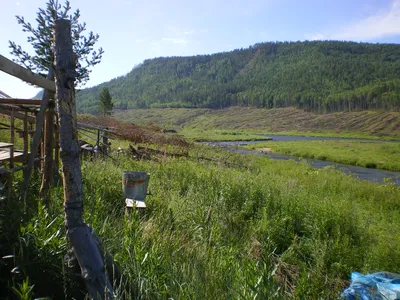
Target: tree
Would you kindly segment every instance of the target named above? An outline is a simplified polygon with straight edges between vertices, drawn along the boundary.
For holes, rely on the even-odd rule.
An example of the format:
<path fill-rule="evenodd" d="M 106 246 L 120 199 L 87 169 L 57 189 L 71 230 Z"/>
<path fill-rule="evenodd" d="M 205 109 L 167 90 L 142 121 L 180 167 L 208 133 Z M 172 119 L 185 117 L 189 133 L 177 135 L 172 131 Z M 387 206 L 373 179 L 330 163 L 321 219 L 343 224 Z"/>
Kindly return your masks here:
<path fill-rule="evenodd" d="M 23 50 L 21 46 L 17 45 L 15 42 L 9 41 L 12 55 L 17 57 L 13 60 L 32 71 L 46 76 L 54 62 L 54 33 L 55 23 L 57 19 L 70 19 L 72 26 L 72 39 L 74 54 L 76 55 L 75 70 L 76 74 L 73 74 L 76 79 L 75 84 L 84 84 L 88 81 L 91 70 L 89 68 L 101 62 L 103 51 L 101 47 L 95 52 L 94 47 L 100 36 L 90 31 L 86 37 L 83 32 L 86 31 L 86 23 L 79 23 L 80 11 L 78 10 L 70 14 L 71 9 L 69 1 L 65 1 L 65 3 L 62 7 L 57 0 L 49 0 L 46 4 L 46 9 L 39 8 L 36 19 L 37 25 L 36 29 L 31 23 L 25 21 L 24 17 L 16 16 L 18 23 L 22 25 L 23 31 L 28 33 L 27 41 L 31 44 L 35 53 L 33 55 Z"/>
<path fill-rule="evenodd" d="M 106 115 L 110 115 L 112 112 L 113 108 L 112 97 L 110 93 L 108 88 L 105 87 L 104 86 L 100 92 L 99 99 L 99 113 L 104 116 Z"/>
<path fill-rule="evenodd" d="M 56 21 L 55 48 L 55 63 L 56 89 L 58 100 L 58 108 L 59 119 L 61 156 L 63 173 L 64 203 L 66 233 L 78 262 L 91 299 L 114 299 L 113 290 L 106 271 L 106 267 L 103 260 L 104 255 L 100 252 L 102 247 L 97 237 L 89 226 L 84 223 L 83 214 L 83 194 L 82 177 L 79 153 L 78 135 L 76 123 L 76 112 L 74 78 L 69 76 L 74 71 L 73 49 L 71 35 L 71 23 L 69 20 L 61 19 Z"/>
<path fill-rule="evenodd" d="M 23 51 L 21 47 L 10 41 L 11 53 L 18 57 L 15 61 L 23 65 L 32 71 L 39 73 L 47 72 L 48 79 L 52 80 L 56 77 L 56 90 L 58 101 L 57 109 L 59 116 L 60 140 L 63 175 L 65 226 L 67 237 L 72 246 L 73 252 L 78 262 L 91 299 L 114 299 L 113 289 L 109 280 L 103 258 L 101 243 L 89 226 L 83 221 L 83 193 L 76 118 L 75 99 L 75 84 L 83 84 L 89 79 L 90 67 L 100 62 L 103 51 L 100 47 L 99 53 L 92 50 L 99 37 L 90 32 L 88 37 L 82 36 L 86 23 L 78 24 L 79 10 L 70 16 L 70 6 L 67 0 L 62 8 L 56 0 L 48 0 L 46 10 L 40 9 L 37 15 L 38 26 L 36 29 L 22 17 L 17 17 L 18 22 L 22 25 L 23 31 L 33 34 L 28 37 L 28 42 L 32 44 L 35 54 L 31 55 Z M 37 133 L 42 134 L 38 116 L 35 137 Z M 39 115 L 46 109 L 47 101 L 43 101 Z M 46 89 L 43 99 L 50 98 Z M 54 127 L 54 121 L 49 118 L 50 124 Z"/>
<path fill-rule="evenodd" d="M 46 77 L 50 80 L 54 80 L 54 56 L 55 41 L 54 34 L 56 21 L 59 19 L 67 19 L 71 22 L 72 40 L 72 44 L 74 55 L 74 67 L 72 73 L 68 75 L 75 80 L 70 84 L 75 85 L 79 84 L 83 85 L 88 81 L 91 67 L 101 62 L 103 51 L 101 47 L 95 52 L 94 47 L 100 36 L 91 32 L 85 35 L 86 23 L 79 23 L 80 14 L 79 9 L 72 13 L 69 1 L 65 1 L 65 5 L 61 6 L 58 0 L 48 0 L 45 9 L 39 8 L 36 19 L 37 25 L 35 26 L 28 22 L 21 16 L 16 16 L 18 23 L 22 25 L 22 30 L 28 34 L 27 41 L 32 45 L 33 51 L 33 55 L 27 52 L 14 42 L 10 41 L 11 54 L 17 57 L 13 60 L 34 72 L 40 74 Z M 42 199 L 45 201 L 46 191 L 51 183 L 51 177 L 48 176 L 54 168 L 52 161 L 53 150 L 51 145 L 54 134 L 49 134 L 45 144 L 44 168 L 41 192 Z M 54 103 L 49 103 L 49 113 L 46 114 L 46 123 L 53 127 L 54 121 Z M 43 104 L 47 103 L 49 99 L 54 99 L 54 95 L 46 90 L 42 96 Z M 29 183 L 31 169 L 28 164 L 25 183 L 24 183 L 25 188 Z"/>

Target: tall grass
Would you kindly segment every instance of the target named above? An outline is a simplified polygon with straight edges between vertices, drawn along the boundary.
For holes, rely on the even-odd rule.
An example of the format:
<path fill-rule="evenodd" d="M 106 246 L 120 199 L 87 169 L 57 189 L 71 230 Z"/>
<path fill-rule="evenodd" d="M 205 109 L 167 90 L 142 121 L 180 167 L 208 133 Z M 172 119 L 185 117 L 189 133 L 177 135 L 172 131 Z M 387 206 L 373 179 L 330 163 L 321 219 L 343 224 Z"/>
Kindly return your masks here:
<path fill-rule="evenodd" d="M 271 161 L 263 157 L 243 157 L 228 153 L 225 157 L 201 148 L 199 157 L 208 157 L 214 160 L 178 158 L 166 158 L 158 162 L 133 160 L 127 157 L 104 161 L 98 160 L 84 162 L 82 167 L 85 198 L 85 218 L 93 227 L 110 253 L 122 268 L 129 284 L 116 290 L 120 298 L 145 299 L 261 299 L 270 298 L 335 299 L 346 284 L 351 271 L 370 272 L 383 270 L 400 273 L 400 238 L 397 233 L 400 228 L 400 190 L 393 185 L 378 185 L 357 180 L 332 169 L 315 170 L 303 163 Z M 34 295 L 61 298 L 82 297 L 80 281 L 62 262 L 68 248 L 62 224 L 62 192 L 60 187 L 54 189 L 50 207 L 45 209 L 40 205 L 30 211 L 19 207 L 18 237 L 9 243 L 6 253 L 2 246 L 2 255 L 14 255 L 13 259 L 2 259 L 7 265 L 8 276 L 2 274 L 2 286 L 17 286 L 29 277 Z M 120 175 L 124 171 L 146 171 L 151 173 L 149 188 L 151 194 L 146 200 L 148 208 L 143 212 L 125 212 Z M 36 197 L 31 197 L 28 208 L 35 206 Z M 16 266 L 20 273 L 10 272 Z"/>
<path fill-rule="evenodd" d="M 244 147 L 249 149 L 269 147 L 274 151 L 284 154 L 307 158 L 313 158 L 323 160 L 327 160 L 341 163 L 361 166 L 371 168 L 388 169 L 386 170 L 400 171 L 400 143 L 394 142 L 374 142 L 356 141 L 340 140 L 332 141 L 328 140 L 322 141 L 313 141 L 272 142 L 259 143 L 245 146 Z"/>

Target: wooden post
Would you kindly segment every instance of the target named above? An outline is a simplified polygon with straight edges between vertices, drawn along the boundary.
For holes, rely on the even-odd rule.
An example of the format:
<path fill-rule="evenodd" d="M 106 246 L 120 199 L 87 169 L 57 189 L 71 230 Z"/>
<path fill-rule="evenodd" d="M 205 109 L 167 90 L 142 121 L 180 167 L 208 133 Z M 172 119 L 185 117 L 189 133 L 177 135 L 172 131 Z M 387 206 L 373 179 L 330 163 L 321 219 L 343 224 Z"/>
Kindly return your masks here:
<path fill-rule="evenodd" d="M 30 154 L 28 160 L 25 177 L 24 176 L 23 191 L 24 191 L 23 198 L 24 202 L 26 199 L 30 181 L 30 177 L 32 170 L 35 158 L 37 155 L 41 138 L 43 126 L 44 116 L 46 110 L 48 106 L 48 99 L 47 95 L 49 91 L 45 90 L 42 99 L 42 103 L 39 112 L 36 117 L 36 125 L 32 143 Z M 49 71 L 48 78 L 51 78 L 52 74 L 50 73 L 53 71 Z"/>
<path fill-rule="evenodd" d="M 24 115 L 23 126 L 23 163 L 25 164 L 27 163 L 28 151 L 29 151 L 28 148 L 29 140 L 28 142 L 29 137 L 28 132 L 28 122 L 27 120 L 28 114 L 26 111 Z"/>
<path fill-rule="evenodd" d="M 109 147 L 108 144 L 109 146 L 108 137 L 108 128 L 106 127 L 103 131 L 103 150 L 104 148 L 103 152 L 105 156 L 108 152 Z"/>
<path fill-rule="evenodd" d="M 26 111 L 24 115 L 23 126 L 23 164 L 26 165 L 28 160 L 29 142 L 28 125 L 28 114 Z M 26 174 L 26 169 L 23 169 L 23 175 L 25 178 Z"/>
<path fill-rule="evenodd" d="M 95 153 L 95 157 L 100 155 L 102 145 L 101 147 L 100 142 L 100 129 L 97 129 L 97 139 L 95 147 L 97 148 L 97 152 Z"/>
<path fill-rule="evenodd" d="M 60 144 L 59 129 L 58 125 L 59 123 L 59 119 L 57 114 L 56 115 L 55 135 L 55 161 L 54 163 L 55 173 L 59 173 L 58 172 L 60 168 L 59 158 L 60 154 Z"/>
<path fill-rule="evenodd" d="M 44 140 L 43 133 L 44 135 L 43 125 L 41 129 L 42 130 L 40 142 L 39 149 L 39 157 L 41 158 L 39 162 L 40 166 L 40 173 L 43 174 L 43 170 L 44 154 Z M 44 123 L 43 124 L 44 126 Z"/>
<path fill-rule="evenodd" d="M 10 142 L 12 145 L 10 148 L 10 169 L 12 170 L 14 167 L 14 151 L 15 133 L 15 129 L 14 112 L 14 108 L 11 109 L 10 124 Z"/>
<path fill-rule="evenodd" d="M 82 178 L 79 151 L 75 101 L 75 89 L 74 84 L 76 73 L 75 69 L 76 65 L 76 57 L 73 52 L 73 48 L 71 36 L 71 24 L 70 20 L 60 19 L 55 22 L 55 49 L 56 95 L 58 102 L 57 106 L 59 119 L 61 155 L 63 174 L 65 224 L 68 237 L 72 245 L 74 253 L 80 266 L 83 277 L 89 294 L 92 299 L 111 299 L 114 297 L 112 288 L 105 270 L 105 265 L 91 229 L 83 220 L 83 197 Z"/>
<path fill-rule="evenodd" d="M 43 141 L 44 149 L 44 156 L 42 178 L 42 182 L 39 195 L 42 200 L 47 205 L 49 201 L 49 191 L 51 187 L 53 182 L 54 168 L 53 152 L 54 142 L 53 143 L 54 137 L 54 93 L 49 91 L 49 103 L 48 110 L 45 117 L 44 136 L 44 143 Z"/>
<path fill-rule="evenodd" d="M 14 127 L 15 123 L 14 116 L 14 108 L 11 109 L 10 124 L 10 144 L 12 144 L 10 147 L 10 163 L 9 161 L 10 170 L 8 182 L 8 190 L 9 198 L 13 197 L 12 196 L 12 187 L 14 175 L 13 173 L 14 163 L 14 146 L 15 138 L 14 134 L 15 132 Z"/>

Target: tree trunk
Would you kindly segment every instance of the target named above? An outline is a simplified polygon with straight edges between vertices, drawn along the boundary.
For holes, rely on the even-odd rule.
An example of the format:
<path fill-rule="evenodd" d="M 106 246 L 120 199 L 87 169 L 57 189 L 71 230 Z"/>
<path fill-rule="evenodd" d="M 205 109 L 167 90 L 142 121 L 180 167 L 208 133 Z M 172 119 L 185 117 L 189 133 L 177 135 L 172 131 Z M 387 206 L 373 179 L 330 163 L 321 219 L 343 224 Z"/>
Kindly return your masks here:
<path fill-rule="evenodd" d="M 65 223 L 68 237 L 72 245 L 74 253 L 80 266 L 82 275 L 85 281 L 89 294 L 92 299 L 113 299 L 113 292 L 106 273 L 104 263 L 92 232 L 89 226 L 84 223 L 83 218 L 83 200 L 82 177 L 80 163 L 75 101 L 75 90 L 74 86 L 75 76 L 76 57 L 73 52 L 71 36 L 71 24 L 69 20 L 61 19 L 56 21 L 55 32 L 55 65 L 57 106 L 59 117 L 60 142 L 63 176 Z"/>

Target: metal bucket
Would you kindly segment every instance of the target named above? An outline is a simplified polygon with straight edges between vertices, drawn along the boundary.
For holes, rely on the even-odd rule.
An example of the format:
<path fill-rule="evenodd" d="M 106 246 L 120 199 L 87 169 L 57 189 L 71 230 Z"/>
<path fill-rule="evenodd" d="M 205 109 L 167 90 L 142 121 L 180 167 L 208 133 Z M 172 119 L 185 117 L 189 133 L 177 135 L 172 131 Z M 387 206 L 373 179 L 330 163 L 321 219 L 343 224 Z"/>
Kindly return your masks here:
<path fill-rule="evenodd" d="M 150 174 L 145 172 L 123 172 L 122 177 L 122 183 L 123 191 L 125 198 L 127 198 L 140 201 L 144 201 L 146 197 L 147 193 L 147 189 L 150 176 Z"/>

